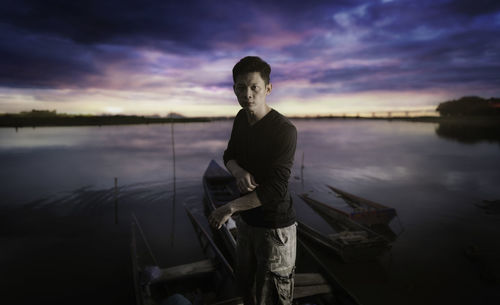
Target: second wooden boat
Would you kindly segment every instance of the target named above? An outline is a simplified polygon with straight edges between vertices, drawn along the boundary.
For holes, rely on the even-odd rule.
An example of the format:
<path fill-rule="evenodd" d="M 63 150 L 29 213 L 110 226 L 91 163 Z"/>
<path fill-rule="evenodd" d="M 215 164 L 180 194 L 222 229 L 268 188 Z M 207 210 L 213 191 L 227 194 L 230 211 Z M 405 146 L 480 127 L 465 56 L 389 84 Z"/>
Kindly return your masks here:
<path fill-rule="evenodd" d="M 389 240 L 383 236 L 339 213 L 328 205 L 309 197 L 306 193 L 298 196 L 321 216 L 335 231 L 329 234 L 321 233 L 304 223 L 299 222 L 299 235 L 320 245 L 327 248 L 339 256 L 344 262 L 350 262 L 374 259 L 387 251 L 391 248 Z"/>
<path fill-rule="evenodd" d="M 352 208 L 348 210 L 345 210 L 331 206 L 331 209 L 335 209 L 339 213 L 361 224 L 370 226 L 380 224 L 388 224 L 397 214 L 395 209 L 367 199 L 360 197 L 334 187 L 329 185 L 326 185 L 347 203 Z"/>

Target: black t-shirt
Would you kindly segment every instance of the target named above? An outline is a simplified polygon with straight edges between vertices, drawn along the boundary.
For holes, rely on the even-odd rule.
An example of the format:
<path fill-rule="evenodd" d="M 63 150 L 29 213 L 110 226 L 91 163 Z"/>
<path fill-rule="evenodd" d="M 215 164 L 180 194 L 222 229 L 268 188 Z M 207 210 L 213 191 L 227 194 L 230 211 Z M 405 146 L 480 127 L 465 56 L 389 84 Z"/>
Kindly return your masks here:
<path fill-rule="evenodd" d="M 271 228 L 279 228 L 289 226 L 295 222 L 295 214 L 288 188 L 288 182 L 291 172 L 296 146 L 297 132 L 295 126 L 285 117 L 273 109 L 260 120 L 250 126 L 244 108 L 238 112 L 234 121 L 230 139 L 223 157 L 225 165 L 229 160 L 234 160 L 243 168 L 253 175 L 258 186 L 255 191 L 263 206 L 241 212 L 241 216 L 246 223 L 253 226 Z"/>

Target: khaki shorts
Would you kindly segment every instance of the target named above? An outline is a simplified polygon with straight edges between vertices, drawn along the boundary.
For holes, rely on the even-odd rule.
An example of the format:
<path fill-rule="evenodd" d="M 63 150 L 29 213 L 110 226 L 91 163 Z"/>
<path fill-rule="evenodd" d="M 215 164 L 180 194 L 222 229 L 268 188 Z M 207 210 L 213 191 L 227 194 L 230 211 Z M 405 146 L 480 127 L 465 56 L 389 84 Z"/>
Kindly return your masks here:
<path fill-rule="evenodd" d="M 283 304 L 291 304 L 293 296 L 294 276 L 296 253 L 296 223 L 288 227 L 272 229 L 268 228 L 253 227 L 247 224 L 238 216 L 236 220 L 238 230 L 237 253 L 237 265 L 236 272 L 238 283 L 246 305 Z"/>

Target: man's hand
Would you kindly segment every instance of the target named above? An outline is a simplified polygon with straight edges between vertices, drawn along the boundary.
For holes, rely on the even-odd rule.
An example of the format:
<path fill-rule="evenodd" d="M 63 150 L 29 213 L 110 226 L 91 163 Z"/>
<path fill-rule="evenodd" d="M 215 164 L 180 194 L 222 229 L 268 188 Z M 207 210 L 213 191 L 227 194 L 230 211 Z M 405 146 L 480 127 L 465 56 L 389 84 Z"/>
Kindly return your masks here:
<path fill-rule="evenodd" d="M 251 174 L 243 168 L 239 166 L 235 160 L 229 160 L 226 164 L 226 166 L 233 176 L 235 177 L 237 186 L 241 194 L 246 194 L 255 190 L 258 185 L 255 180 L 252 174 Z"/>
<path fill-rule="evenodd" d="M 258 185 L 255 181 L 254 177 L 250 173 L 245 170 L 241 168 L 239 170 L 235 171 L 234 175 L 236 179 L 236 183 L 239 190 L 241 194 L 246 194 L 255 190 L 255 189 Z"/>
<path fill-rule="evenodd" d="M 218 208 L 211 213 L 208 218 L 209 222 L 214 228 L 219 229 L 223 226 L 222 225 L 228 221 L 232 214 L 232 210 L 229 204 L 229 203 Z"/>

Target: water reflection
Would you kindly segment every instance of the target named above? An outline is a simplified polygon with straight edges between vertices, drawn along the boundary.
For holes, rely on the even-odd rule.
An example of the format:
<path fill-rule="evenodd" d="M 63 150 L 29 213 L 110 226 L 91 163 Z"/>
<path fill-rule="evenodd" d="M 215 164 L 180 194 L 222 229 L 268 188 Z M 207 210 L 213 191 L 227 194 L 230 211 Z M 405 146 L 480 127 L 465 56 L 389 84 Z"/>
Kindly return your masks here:
<path fill-rule="evenodd" d="M 61 277 L 89 279 L 87 283 L 74 281 L 65 285 L 89 289 L 89 283 L 102 283 L 114 285 L 108 296 L 127 290 L 128 278 L 116 284 L 116 270 L 121 270 L 120 276 L 129 271 L 128 239 L 130 211 L 135 212 L 163 267 L 203 258 L 193 230 L 180 204 L 201 206 L 202 194 L 201 177 L 210 159 L 220 160 L 231 130 L 232 121 L 175 125 L 175 167 L 170 125 L 125 126 L 19 129 L 0 129 L 0 172 L 1 224 L 5 239 L 3 260 L 7 266 L 19 266 L 27 260 L 38 274 L 51 274 L 59 259 L 68 266 L 81 265 L 80 261 L 101 262 L 107 269 L 80 270 L 74 274 L 65 273 L 70 267 L 54 273 Z M 314 192 L 315 196 L 322 194 L 332 197 L 325 185 L 329 184 L 395 208 L 406 230 L 393 245 L 390 266 L 382 275 L 379 268 L 367 265 L 335 266 L 344 285 L 360 294 L 363 304 L 408 304 L 409 299 L 428 304 L 429 300 L 472 301 L 478 294 L 490 299 L 500 297 L 497 290 L 482 285 L 472 265 L 464 258 L 463 249 L 470 245 L 498 254 L 500 234 L 498 215 L 488 214 L 472 203 L 500 199 L 499 145 L 486 142 L 475 145 L 465 145 L 458 141 L 444 141 L 441 136 L 436 136 L 436 125 L 432 123 L 342 120 L 294 121 L 298 131 L 298 146 L 290 184 L 292 193 Z M 43 276 L 19 274 L 12 267 L 8 267 L 8 287 L 26 288 L 26 281 L 42 283 Z M 320 217 L 298 198 L 293 198 L 297 213 L 302 221 L 315 222 Z M 113 215 L 113 178 L 118 176 L 119 224 L 115 226 Z M 329 226 L 318 221 L 318 228 L 327 230 Z M 111 241 L 116 242 L 116 248 L 110 246 Z M 102 275 L 104 282 L 97 280 Z"/>
<path fill-rule="evenodd" d="M 436 134 L 440 137 L 455 140 L 467 144 L 475 144 L 484 141 L 498 143 L 500 144 L 500 117 L 498 122 L 493 122 L 489 121 L 483 122 L 441 122 L 436 129 Z"/>
<path fill-rule="evenodd" d="M 21 206 L 2 207 L 0 215 L 0 225 L 2 229 L 1 277 L 0 282 L 5 289 L 4 300 L 16 300 L 8 303 L 15 304 L 49 303 L 54 304 L 74 303 L 79 304 L 94 304 L 97 298 L 107 304 L 130 304 L 133 299 L 133 290 L 129 252 L 131 214 L 135 213 L 143 225 L 144 232 L 158 256 L 160 266 L 185 263 L 184 259 L 197 261 L 203 258 L 190 241 L 196 240 L 196 235 L 192 234 L 190 224 L 181 221 L 176 228 L 183 238 L 177 240 L 174 250 L 169 244 L 165 237 L 169 236 L 171 227 L 166 217 L 171 212 L 169 203 L 172 199 L 172 182 L 146 182 L 127 185 L 120 184 L 118 193 L 119 209 L 119 223 L 115 225 L 115 190 L 111 182 L 109 188 L 100 189 L 89 186 L 82 187 L 71 191 L 58 193 L 33 201 Z M 193 197 L 193 191 L 200 185 L 185 180 L 183 185 L 177 187 L 177 194 L 189 202 L 198 201 L 202 198 Z M 182 210 L 173 215 L 173 219 L 183 219 L 186 213 Z M 38 284 L 26 286 L 27 282 Z"/>

